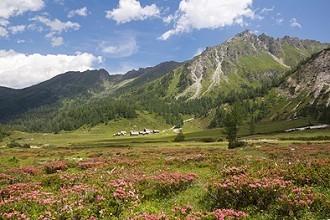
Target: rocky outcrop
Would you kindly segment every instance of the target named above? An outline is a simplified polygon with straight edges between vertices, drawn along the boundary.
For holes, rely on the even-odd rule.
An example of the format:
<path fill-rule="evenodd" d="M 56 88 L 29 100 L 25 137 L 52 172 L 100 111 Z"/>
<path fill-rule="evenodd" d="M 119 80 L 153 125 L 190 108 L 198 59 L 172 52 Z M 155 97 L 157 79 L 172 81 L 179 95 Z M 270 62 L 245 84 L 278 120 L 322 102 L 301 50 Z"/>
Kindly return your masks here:
<path fill-rule="evenodd" d="M 285 82 L 280 88 L 282 92 L 286 95 L 294 98 L 298 96 L 303 92 L 305 92 L 307 96 L 311 97 L 311 103 L 314 103 L 317 98 L 319 101 L 323 100 L 328 107 L 330 103 L 330 99 L 329 95 L 330 91 L 330 49 L 326 49 L 315 55 L 308 60 L 302 63 L 293 74 L 288 77 Z"/>
<path fill-rule="evenodd" d="M 286 36 L 281 39 L 277 39 L 270 37 L 265 34 L 258 36 L 247 30 L 236 35 L 222 44 L 208 48 L 200 55 L 196 57 L 185 65 L 184 77 L 181 77 L 178 85 L 184 85 L 184 88 L 179 88 L 178 91 L 182 91 L 175 98 L 184 97 L 192 99 L 207 95 L 214 90 L 221 90 L 221 86 L 224 82 L 229 87 L 233 84 L 238 83 L 228 80 L 231 74 L 238 74 L 237 78 L 241 78 L 243 85 L 245 80 L 247 84 L 253 80 L 258 80 L 261 85 L 265 77 L 280 77 L 290 68 L 295 66 L 300 61 L 313 53 L 321 50 L 327 46 L 317 41 L 305 40 L 301 40 L 297 38 L 293 38 Z M 255 70 L 252 66 L 259 63 L 263 63 L 263 68 Z M 252 61 L 241 61 L 245 58 L 254 60 Z M 247 62 L 258 62 L 256 63 L 245 63 Z"/>

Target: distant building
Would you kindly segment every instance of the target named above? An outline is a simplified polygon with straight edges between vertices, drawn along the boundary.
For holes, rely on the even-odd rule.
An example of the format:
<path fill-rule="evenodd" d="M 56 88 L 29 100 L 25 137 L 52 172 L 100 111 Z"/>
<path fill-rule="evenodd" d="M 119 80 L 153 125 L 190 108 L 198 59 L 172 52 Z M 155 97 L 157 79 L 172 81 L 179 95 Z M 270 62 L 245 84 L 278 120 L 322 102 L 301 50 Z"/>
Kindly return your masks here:
<path fill-rule="evenodd" d="M 130 131 L 130 136 L 139 136 L 139 132 L 134 131 Z"/>
<path fill-rule="evenodd" d="M 145 134 L 149 134 L 152 133 L 152 130 L 144 128 L 144 132 Z"/>

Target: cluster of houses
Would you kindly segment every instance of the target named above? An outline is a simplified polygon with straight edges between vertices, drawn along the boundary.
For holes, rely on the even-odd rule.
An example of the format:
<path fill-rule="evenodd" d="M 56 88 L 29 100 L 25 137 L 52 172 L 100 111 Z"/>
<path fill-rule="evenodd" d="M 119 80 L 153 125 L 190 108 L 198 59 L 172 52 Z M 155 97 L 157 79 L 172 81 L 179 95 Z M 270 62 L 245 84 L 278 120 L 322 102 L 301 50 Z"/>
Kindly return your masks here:
<path fill-rule="evenodd" d="M 130 132 L 130 136 L 133 136 L 146 135 L 160 133 L 160 131 L 159 130 L 155 130 L 147 129 L 146 128 L 142 131 L 135 131 L 131 130 Z M 125 131 L 120 131 L 118 132 L 114 134 L 113 133 L 113 137 L 120 136 L 126 136 L 127 134 L 127 132 Z"/>

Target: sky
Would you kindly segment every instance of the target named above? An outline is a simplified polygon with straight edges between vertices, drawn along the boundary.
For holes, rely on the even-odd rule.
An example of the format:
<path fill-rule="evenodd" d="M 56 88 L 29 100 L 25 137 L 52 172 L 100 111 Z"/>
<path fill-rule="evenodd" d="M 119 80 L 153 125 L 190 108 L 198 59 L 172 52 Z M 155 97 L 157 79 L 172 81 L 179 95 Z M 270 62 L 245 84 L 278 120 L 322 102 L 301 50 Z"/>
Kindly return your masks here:
<path fill-rule="evenodd" d="M 277 39 L 287 35 L 305 39 L 312 39 L 324 42 L 330 42 L 330 0 L 175 0 L 0 0 L 0 86 L 20 89 L 36 84 L 68 71 L 80 71 L 104 68 L 111 74 L 123 74 L 132 69 L 143 67 L 153 66 L 166 61 L 176 61 L 180 62 L 188 60 L 201 53 L 205 48 L 219 44 L 238 33 L 247 29 L 258 35 L 264 33 Z"/>

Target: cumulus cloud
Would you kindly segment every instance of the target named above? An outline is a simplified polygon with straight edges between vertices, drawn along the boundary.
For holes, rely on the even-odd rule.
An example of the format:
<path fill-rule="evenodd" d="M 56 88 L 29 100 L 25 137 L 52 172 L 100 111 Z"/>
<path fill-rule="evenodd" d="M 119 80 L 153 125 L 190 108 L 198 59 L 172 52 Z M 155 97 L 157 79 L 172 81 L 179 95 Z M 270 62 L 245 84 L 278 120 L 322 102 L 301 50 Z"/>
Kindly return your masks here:
<path fill-rule="evenodd" d="M 104 41 L 100 43 L 99 47 L 102 51 L 102 52 L 111 57 L 126 57 L 130 56 L 134 54 L 138 51 L 138 46 L 134 37 L 130 36 L 125 36 L 127 37 L 122 37 L 120 41 Z"/>
<path fill-rule="evenodd" d="M 72 10 L 68 13 L 68 17 L 71 18 L 75 16 L 75 15 L 82 16 L 86 17 L 88 13 L 87 7 L 84 7 L 76 10 Z"/>
<path fill-rule="evenodd" d="M 181 0 L 179 7 L 175 14 L 168 17 L 164 20 L 167 22 L 171 21 L 174 22 L 174 28 L 164 33 L 159 39 L 162 40 L 167 40 L 172 36 L 191 31 L 194 29 L 216 29 L 225 27 L 230 26 L 235 24 L 244 25 L 243 17 L 254 18 L 254 13 L 252 9 L 252 0 L 221 0 L 223 1 L 215 0 Z"/>
<path fill-rule="evenodd" d="M 92 54 L 88 53 L 84 53 L 78 52 L 74 55 L 68 55 L 60 54 L 56 55 L 48 54 L 47 55 L 37 54 L 25 55 L 27 54 L 18 53 L 12 50 L 7 51 L 5 50 L 0 50 L 0 85 L 13 88 L 23 88 L 43 81 L 51 78 L 59 74 L 69 71 L 84 71 L 88 69 L 93 69 L 94 64 L 102 62 L 102 57 L 97 57 Z"/>
<path fill-rule="evenodd" d="M 6 28 L 2 27 L 0 27 L 0 37 L 6 37 L 8 34 L 8 30 L 7 32 Z"/>
<path fill-rule="evenodd" d="M 9 27 L 9 31 L 10 30 L 12 34 L 16 34 L 20 32 L 22 32 L 26 29 L 26 25 L 16 25 L 18 26 L 13 26 Z"/>
<path fill-rule="evenodd" d="M 51 40 L 51 43 L 53 47 L 55 46 L 59 46 L 63 44 L 63 38 L 59 36 L 62 32 L 66 32 L 70 30 L 79 30 L 81 26 L 77 23 L 69 21 L 65 22 L 63 22 L 56 18 L 53 20 L 43 16 L 37 16 L 29 20 L 33 21 L 37 21 L 41 23 L 42 23 L 50 28 L 50 31 L 45 37 Z M 29 29 L 34 28 L 36 28 L 35 24 L 34 26 L 28 26 Z M 41 31 L 43 30 L 41 27 Z"/>
<path fill-rule="evenodd" d="M 44 6 L 44 1 L 42 0 L 1 0 L 0 5 L 0 18 L 3 18 L 7 19 L 12 16 L 15 16 L 23 14 L 24 12 L 31 11 L 37 11 L 41 10 Z"/>
<path fill-rule="evenodd" d="M 63 38 L 61 37 L 51 37 L 51 43 L 53 47 L 62 45 L 63 43 Z"/>
<path fill-rule="evenodd" d="M 298 22 L 296 18 L 291 18 L 290 21 L 290 25 L 291 27 L 295 27 L 302 28 L 301 24 L 299 23 Z"/>
<path fill-rule="evenodd" d="M 135 0 L 119 0 L 119 4 L 118 8 L 114 9 L 111 11 L 106 11 L 106 18 L 115 20 L 118 24 L 125 23 L 135 20 L 144 20 L 148 18 L 158 17 L 160 14 L 160 9 L 154 4 L 148 5 L 144 7 L 142 7 L 139 1 Z"/>
<path fill-rule="evenodd" d="M 75 30 L 79 30 L 80 26 L 78 23 L 70 22 L 72 21 L 63 22 L 56 18 L 54 20 L 50 20 L 49 18 L 41 16 L 38 16 L 31 19 L 29 20 L 33 21 L 37 21 L 42 23 L 49 27 L 50 27 L 51 31 L 55 33 L 62 33 L 63 31 L 65 32 L 71 29 Z"/>

